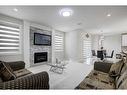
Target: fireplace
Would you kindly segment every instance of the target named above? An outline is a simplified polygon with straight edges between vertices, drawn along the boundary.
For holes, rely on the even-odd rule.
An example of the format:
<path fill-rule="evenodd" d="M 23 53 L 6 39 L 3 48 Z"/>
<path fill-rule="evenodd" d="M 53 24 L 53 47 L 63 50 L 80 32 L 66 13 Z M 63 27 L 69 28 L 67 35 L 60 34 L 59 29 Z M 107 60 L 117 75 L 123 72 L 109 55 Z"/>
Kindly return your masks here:
<path fill-rule="evenodd" d="M 47 56 L 48 56 L 47 52 L 36 52 L 38 53 L 34 53 L 34 63 L 45 62 L 47 62 Z"/>

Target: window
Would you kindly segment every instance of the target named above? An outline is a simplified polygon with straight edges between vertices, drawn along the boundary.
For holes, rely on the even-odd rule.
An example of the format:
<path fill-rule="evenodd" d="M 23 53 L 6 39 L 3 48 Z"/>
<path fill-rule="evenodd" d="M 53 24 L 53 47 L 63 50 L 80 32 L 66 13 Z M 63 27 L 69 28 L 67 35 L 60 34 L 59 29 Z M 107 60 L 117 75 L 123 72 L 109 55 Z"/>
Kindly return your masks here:
<path fill-rule="evenodd" d="M 83 59 L 90 58 L 91 56 L 91 42 L 90 38 L 86 38 L 88 39 L 83 39 Z"/>
<path fill-rule="evenodd" d="M 21 49 L 20 48 L 20 29 L 21 29 L 19 25 L 15 25 L 11 23 L 6 23 L 0 22 L 0 53 L 5 53 L 3 54 L 8 53 L 19 53 Z"/>
<path fill-rule="evenodd" d="M 55 51 L 63 51 L 64 49 L 64 33 L 60 33 L 56 32 L 55 35 Z"/>

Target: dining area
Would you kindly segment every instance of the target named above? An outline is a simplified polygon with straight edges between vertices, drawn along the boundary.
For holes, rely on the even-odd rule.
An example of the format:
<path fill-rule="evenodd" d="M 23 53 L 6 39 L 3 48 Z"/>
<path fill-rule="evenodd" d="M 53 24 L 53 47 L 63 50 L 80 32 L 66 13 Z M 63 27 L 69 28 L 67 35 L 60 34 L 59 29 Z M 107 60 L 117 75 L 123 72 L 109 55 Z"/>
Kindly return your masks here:
<path fill-rule="evenodd" d="M 91 50 L 92 54 L 92 59 L 91 57 L 92 61 L 91 63 L 94 64 L 96 62 L 100 62 L 104 63 L 102 62 L 106 63 L 104 62 L 109 63 L 115 63 L 119 61 L 119 59 L 120 61 L 122 57 L 121 53 L 115 53 L 115 50 L 111 50 L 109 53 L 106 49 L 99 49 L 101 50 L 97 49 L 99 50 Z"/>
<path fill-rule="evenodd" d="M 96 57 L 100 59 L 100 60 L 104 60 L 106 58 L 112 58 L 116 55 L 114 55 L 114 50 L 112 50 L 110 54 L 105 50 L 107 49 L 103 49 L 103 48 L 102 46 L 100 50 L 91 50 L 92 54 L 92 57 Z"/>

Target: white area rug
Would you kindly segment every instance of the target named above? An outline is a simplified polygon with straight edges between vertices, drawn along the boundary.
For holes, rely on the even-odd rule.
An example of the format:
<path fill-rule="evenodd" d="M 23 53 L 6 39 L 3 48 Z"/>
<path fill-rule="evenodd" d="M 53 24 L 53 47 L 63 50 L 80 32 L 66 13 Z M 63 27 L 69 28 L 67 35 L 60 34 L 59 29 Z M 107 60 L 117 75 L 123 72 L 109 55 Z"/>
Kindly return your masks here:
<path fill-rule="evenodd" d="M 34 73 L 38 73 L 43 71 L 47 71 L 49 75 L 49 79 L 50 89 L 73 89 L 84 79 L 93 68 L 93 65 L 84 63 L 72 62 L 68 62 L 70 63 L 66 65 L 66 69 L 64 70 L 63 74 L 59 74 L 49 71 L 50 67 L 49 65 L 41 65 L 29 68 L 27 69 Z"/>

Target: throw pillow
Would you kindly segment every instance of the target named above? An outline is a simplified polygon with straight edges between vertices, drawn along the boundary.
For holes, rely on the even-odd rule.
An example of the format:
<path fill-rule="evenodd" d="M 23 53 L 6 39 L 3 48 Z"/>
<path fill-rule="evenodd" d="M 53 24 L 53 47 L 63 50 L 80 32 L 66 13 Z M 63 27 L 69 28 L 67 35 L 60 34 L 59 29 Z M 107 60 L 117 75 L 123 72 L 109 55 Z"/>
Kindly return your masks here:
<path fill-rule="evenodd" d="M 9 64 L 2 62 L 0 62 L 1 66 L 0 71 L 0 75 L 3 81 L 7 81 L 15 79 L 16 77 L 13 72 L 13 71 L 9 65 Z"/>
<path fill-rule="evenodd" d="M 28 71 L 30 70 L 25 69 L 21 69 L 13 72 L 17 78 L 27 75 L 31 74 L 33 72 Z"/>
<path fill-rule="evenodd" d="M 116 82 L 116 88 L 119 88 L 120 86 L 124 81 L 125 80 L 127 79 L 127 69 L 119 78 Z"/>
<path fill-rule="evenodd" d="M 111 76 L 118 76 L 119 75 L 122 68 L 124 64 L 123 60 L 118 61 L 120 62 L 114 63 L 113 63 L 110 69 L 109 74 Z"/>

